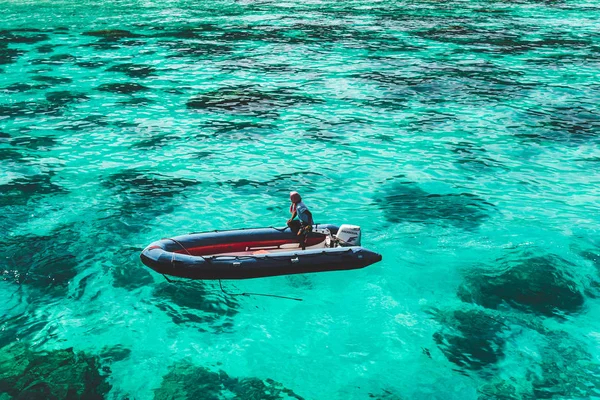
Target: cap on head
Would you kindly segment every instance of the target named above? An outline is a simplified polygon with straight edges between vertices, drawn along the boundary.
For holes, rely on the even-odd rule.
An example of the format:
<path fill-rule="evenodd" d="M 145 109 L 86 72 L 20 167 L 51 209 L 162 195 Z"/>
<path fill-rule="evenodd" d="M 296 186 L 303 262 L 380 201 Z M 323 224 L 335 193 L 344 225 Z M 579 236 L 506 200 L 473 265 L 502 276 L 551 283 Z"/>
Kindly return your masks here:
<path fill-rule="evenodd" d="M 290 192 L 290 199 L 292 202 L 293 203 L 297 203 L 301 201 L 301 197 L 299 193 L 295 191 L 291 191 L 293 192 Z"/>

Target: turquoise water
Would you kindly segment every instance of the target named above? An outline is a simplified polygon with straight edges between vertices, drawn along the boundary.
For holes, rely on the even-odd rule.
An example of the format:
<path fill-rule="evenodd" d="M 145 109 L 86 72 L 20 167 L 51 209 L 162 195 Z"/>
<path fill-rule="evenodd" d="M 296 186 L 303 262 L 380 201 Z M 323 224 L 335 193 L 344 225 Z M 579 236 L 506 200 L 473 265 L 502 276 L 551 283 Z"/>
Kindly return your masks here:
<path fill-rule="evenodd" d="M 600 196 L 600 7 L 595 1 L 368 1 L 252 2 L 131 1 L 69 2 L 0 1 L 0 175 L 1 243 L 0 398 L 215 399 L 511 399 L 600 397 L 600 239 L 598 235 Z M 319 223 L 355 223 L 363 228 L 363 246 L 383 254 L 383 261 L 362 270 L 225 282 L 226 291 L 267 293 L 303 298 L 302 302 L 263 297 L 225 296 L 214 282 L 169 282 L 139 263 L 140 250 L 155 239 L 198 231 L 286 224 L 289 190 L 299 190 Z"/>

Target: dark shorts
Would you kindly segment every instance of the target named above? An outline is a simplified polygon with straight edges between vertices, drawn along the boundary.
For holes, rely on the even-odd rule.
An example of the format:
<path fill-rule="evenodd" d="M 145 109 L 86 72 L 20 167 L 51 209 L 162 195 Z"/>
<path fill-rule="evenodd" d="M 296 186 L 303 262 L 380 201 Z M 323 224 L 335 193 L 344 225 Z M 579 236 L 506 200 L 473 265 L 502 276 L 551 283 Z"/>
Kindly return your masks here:
<path fill-rule="evenodd" d="M 301 221 L 297 220 L 292 220 L 288 225 L 292 231 L 298 238 L 300 242 L 302 249 L 305 249 L 305 241 L 307 234 L 311 229 L 312 231 L 312 225 L 310 225 L 310 230 L 308 231 L 304 230 L 305 226 Z"/>
<path fill-rule="evenodd" d="M 298 220 L 293 220 L 287 224 L 290 228 L 294 234 L 297 234 L 302 227 L 302 223 Z"/>

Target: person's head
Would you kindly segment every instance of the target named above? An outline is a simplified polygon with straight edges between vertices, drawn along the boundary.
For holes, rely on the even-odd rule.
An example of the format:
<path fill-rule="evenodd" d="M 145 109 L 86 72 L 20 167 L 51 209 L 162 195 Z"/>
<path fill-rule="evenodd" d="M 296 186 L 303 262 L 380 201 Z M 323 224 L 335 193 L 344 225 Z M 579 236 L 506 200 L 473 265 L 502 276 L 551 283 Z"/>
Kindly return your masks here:
<path fill-rule="evenodd" d="M 301 201 L 301 197 L 299 193 L 295 191 L 291 191 L 293 192 L 290 192 L 290 198 L 291 202 L 295 204 L 300 202 Z"/>

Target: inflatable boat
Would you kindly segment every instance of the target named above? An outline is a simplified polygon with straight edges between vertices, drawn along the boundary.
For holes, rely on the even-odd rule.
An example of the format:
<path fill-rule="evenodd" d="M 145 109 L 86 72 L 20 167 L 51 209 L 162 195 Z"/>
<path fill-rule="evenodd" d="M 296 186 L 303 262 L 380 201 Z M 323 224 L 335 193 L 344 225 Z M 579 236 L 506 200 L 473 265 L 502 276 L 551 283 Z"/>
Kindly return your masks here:
<path fill-rule="evenodd" d="M 382 256 L 360 246 L 361 232 L 359 226 L 347 225 L 338 226 L 317 224 L 313 226 L 312 232 L 308 233 L 304 241 L 305 249 L 303 250 L 299 236 L 289 228 L 260 228 L 194 233 L 160 240 L 152 243 L 143 250 L 140 257 L 144 264 L 161 274 L 194 279 L 242 279 L 326 271 L 346 270 L 362 268 L 382 260 Z"/>

